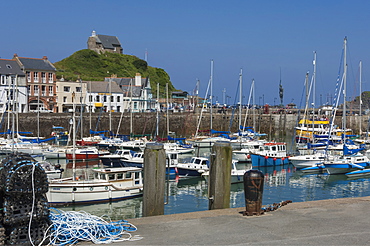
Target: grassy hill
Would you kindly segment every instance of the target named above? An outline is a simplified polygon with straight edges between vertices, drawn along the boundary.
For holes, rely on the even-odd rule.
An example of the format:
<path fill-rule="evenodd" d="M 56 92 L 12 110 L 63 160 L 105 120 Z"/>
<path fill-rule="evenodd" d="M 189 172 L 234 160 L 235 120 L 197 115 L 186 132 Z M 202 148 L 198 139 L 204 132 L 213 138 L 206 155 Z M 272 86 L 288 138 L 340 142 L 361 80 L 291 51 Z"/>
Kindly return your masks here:
<path fill-rule="evenodd" d="M 157 83 L 159 83 L 160 89 L 160 96 L 165 98 L 165 91 L 166 83 L 168 83 L 169 93 L 175 90 L 171 82 L 168 74 L 162 69 L 148 66 L 147 62 L 131 55 L 117 54 L 109 53 L 99 54 L 94 51 L 88 49 L 84 49 L 76 52 L 70 56 L 58 62 L 54 63 L 54 65 L 57 69 L 57 78 L 59 79 L 63 77 L 66 81 L 75 81 L 80 78 L 85 81 L 104 81 L 104 77 L 109 77 L 114 74 L 118 77 L 135 77 L 135 73 L 140 73 L 144 77 L 149 77 L 153 95 L 155 98 L 157 94 Z"/>

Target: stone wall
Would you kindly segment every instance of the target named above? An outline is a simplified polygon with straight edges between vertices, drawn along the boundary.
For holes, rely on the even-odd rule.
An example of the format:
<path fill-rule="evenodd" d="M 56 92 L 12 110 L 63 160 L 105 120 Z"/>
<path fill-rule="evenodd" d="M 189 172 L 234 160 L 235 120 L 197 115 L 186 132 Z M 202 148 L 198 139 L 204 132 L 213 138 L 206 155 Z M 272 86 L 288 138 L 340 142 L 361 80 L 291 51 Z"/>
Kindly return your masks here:
<path fill-rule="evenodd" d="M 38 126 L 38 118 L 36 113 L 24 113 L 18 115 L 19 119 L 18 127 L 19 131 L 28 131 L 33 132 L 33 136 L 38 136 L 38 128 L 40 137 L 49 137 L 52 130 L 52 126 L 63 126 L 68 132 L 72 129 L 69 123 L 72 115 L 68 113 L 41 113 Z M 129 113 L 111 113 L 111 124 L 113 133 L 124 134 L 130 134 L 131 124 L 134 135 L 149 134 L 154 136 L 156 131 L 157 117 L 156 113 L 133 113 L 132 121 Z M 247 117 L 245 126 L 251 126 L 255 123 L 255 130 L 262 133 L 266 133 L 272 139 L 285 136 L 288 131 L 293 131 L 297 121 L 297 115 L 293 114 L 265 114 L 255 116 L 253 121 L 252 115 Z M 198 124 L 200 130 L 206 130 L 210 129 L 210 113 L 204 113 L 200 114 L 185 112 L 187 113 L 170 113 L 168 119 L 170 132 L 174 132 L 176 137 L 189 137 L 195 134 Z M 100 114 L 96 113 L 90 114 L 86 113 L 82 118 L 83 126 L 83 136 L 89 136 L 89 129 L 100 131 L 105 130 L 109 130 L 110 121 L 109 113 Z M 228 113 L 224 114 L 220 113 L 214 113 L 212 120 L 212 128 L 216 130 L 236 132 L 239 124 L 239 116 Z M 167 117 L 166 113 L 159 113 L 159 136 L 163 138 L 167 136 Z M 351 128 L 358 134 L 360 116 L 351 116 L 347 118 L 347 127 Z M 1 132 L 5 132 L 8 128 L 8 118 L 5 116 L 2 122 Z M 81 121 L 81 117 L 76 113 L 76 129 L 80 129 Z M 363 117 L 362 128 L 364 132 L 366 130 L 368 117 Z M 337 117 L 336 124 L 341 127 L 341 117 Z M 244 113 L 241 118 L 241 124 L 244 125 L 245 117 Z M 81 131 L 79 130 L 77 134 L 78 139 L 81 135 Z M 11 116 L 9 122 L 13 121 Z M 198 121 L 201 116 L 201 122 Z"/>

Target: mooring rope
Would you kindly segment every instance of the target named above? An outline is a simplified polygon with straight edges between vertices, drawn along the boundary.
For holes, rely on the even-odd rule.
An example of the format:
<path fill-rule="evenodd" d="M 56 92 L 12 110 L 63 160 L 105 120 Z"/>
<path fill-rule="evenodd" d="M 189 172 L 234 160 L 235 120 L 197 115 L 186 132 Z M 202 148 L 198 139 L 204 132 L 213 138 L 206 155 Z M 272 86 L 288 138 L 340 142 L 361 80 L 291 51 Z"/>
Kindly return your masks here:
<path fill-rule="evenodd" d="M 142 239 L 138 236 L 132 236 L 130 232 L 136 231 L 137 229 L 133 224 L 129 223 L 125 220 L 113 221 L 107 216 L 108 220 L 106 220 L 101 217 L 95 216 L 83 211 L 64 211 L 53 208 L 50 208 L 50 215 L 51 225 L 45 235 L 44 242 L 49 237 L 51 245 L 71 245 L 79 242 L 80 241 L 90 241 L 96 244 L 107 244 L 120 241 L 132 241 Z"/>

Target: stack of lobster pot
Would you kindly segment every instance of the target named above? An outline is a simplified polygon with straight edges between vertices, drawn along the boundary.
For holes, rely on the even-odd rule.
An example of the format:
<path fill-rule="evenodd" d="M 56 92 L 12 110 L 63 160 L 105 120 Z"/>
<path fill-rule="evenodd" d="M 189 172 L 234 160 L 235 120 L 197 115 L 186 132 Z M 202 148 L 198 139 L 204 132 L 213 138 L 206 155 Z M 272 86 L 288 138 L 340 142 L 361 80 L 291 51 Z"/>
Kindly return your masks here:
<path fill-rule="evenodd" d="M 3 207 L 1 215 L 2 227 L 0 227 L 0 246 L 1 244 L 1 237 L 6 245 L 39 245 L 43 240 L 45 234 L 50 224 L 48 202 L 46 196 L 48 189 L 48 183 L 47 176 L 44 170 L 30 155 L 15 153 L 3 159 L 0 165 L 0 204 Z M 1 228 L 3 228 L 3 234 L 1 234 Z"/>

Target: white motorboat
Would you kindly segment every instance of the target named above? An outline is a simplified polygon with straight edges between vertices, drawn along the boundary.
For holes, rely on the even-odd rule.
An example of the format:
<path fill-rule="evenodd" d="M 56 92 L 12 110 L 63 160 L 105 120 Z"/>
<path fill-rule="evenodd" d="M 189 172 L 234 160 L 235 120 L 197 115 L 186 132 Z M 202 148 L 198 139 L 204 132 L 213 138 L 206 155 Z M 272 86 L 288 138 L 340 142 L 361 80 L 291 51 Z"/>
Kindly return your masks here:
<path fill-rule="evenodd" d="M 328 157 L 325 153 L 325 151 L 318 151 L 312 154 L 302 155 L 293 156 L 289 157 L 290 162 L 297 168 L 300 169 L 314 166 L 319 163 L 321 163 Z"/>
<path fill-rule="evenodd" d="M 58 179 L 62 178 L 62 174 L 64 170 L 60 168 L 60 164 L 53 165 L 50 163 L 46 161 L 40 161 L 38 162 L 44 170 L 47 176 L 48 180 Z"/>
<path fill-rule="evenodd" d="M 267 142 L 264 140 L 251 140 L 253 141 L 243 142 L 242 145 L 242 149 L 238 150 L 233 150 L 233 159 L 235 159 L 240 162 L 251 162 L 251 158 L 250 153 L 252 153 L 259 150 L 259 147 L 263 145 L 263 144 Z"/>
<path fill-rule="evenodd" d="M 84 204 L 109 202 L 126 199 L 137 197 L 142 195 L 143 185 L 141 168 L 129 167 L 121 167 L 117 168 L 93 169 L 94 175 L 94 180 L 85 180 L 81 181 L 77 180 L 73 180 L 73 178 L 65 179 L 57 179 L 49 181 L 49 190 L 47 193 L 47 197 L 49 204 L 53 206 L 71 204 Z"/>
<path fill-rule="evenodd" d="M 231 184 L 240 183 L 242 183 L 244 175 L 247 170 L 241 169 L 237 169 L 237 162 L 236 160 L 232 160 L 231 178 Z M 205 171 L 207 172 L 202 173 L 202 175 L 208 182 L 209 175 L 209 171 Z"/>
<path fill-rule="evenodd" d="M 44 148 L 42 151 L 42 153 L 46 159 L 66 159 L 66 153 L 67 147 L 51 147 L 47 148 Z"/>
<path fill-rule="evenodd" d="M 329 174 L 345 174 L 353 171 L 360 170 L 370 167 L 370 160 L 365 156 L 361 154 L 354 154 L 356 155 L 342 156 L 338 156 L 338 157 L 331 160 L 325 161 L 322 163 L 324 167 Z"/>
<path fill-rule="evenodd" d="M 190 161 L 189 162 L 177 163 L 177 170 L 178 174 L 180 177 L 197 176 L 201 176 L 201 174 L 209 170 L 209 162 L 208 158 L 204 157 L 192 157 Z"/>
<path fill-rule="evenodd" d="M 118 149 L 112 154 L 98 156 L 103 165 L 107 166 L 108 167 L 120 167 L 124 166 L 120 159 L 122 159 L 127 160 L 125 159 L 130 159 L 132 158 L 132 154 L 130 150 L 122 149 Z"/>

